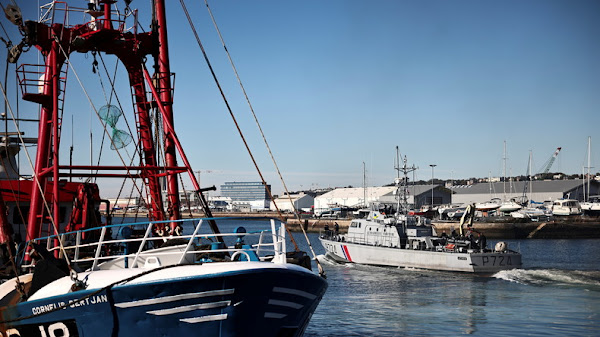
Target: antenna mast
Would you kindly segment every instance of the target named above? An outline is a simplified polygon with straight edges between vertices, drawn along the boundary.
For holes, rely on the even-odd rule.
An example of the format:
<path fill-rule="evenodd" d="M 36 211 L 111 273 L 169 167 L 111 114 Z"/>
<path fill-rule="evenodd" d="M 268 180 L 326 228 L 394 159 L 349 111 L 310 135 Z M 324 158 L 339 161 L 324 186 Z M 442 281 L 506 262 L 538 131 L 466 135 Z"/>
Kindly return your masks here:
<path fill-rule="evenodd" d="M 408 214 L 408 190 L 408 173 L 415 171 L 418 168 L 413 165 L 412 167 L 407 167 L 407 160 L 406 155 L 403 160 L 403 165 L 404 166 L 400 167 L 400 159 L 399 148 L 400 147 L 396 146 L 396 162 L 395 169 L 397 172 L 397 177 L 395 180 L 396 191 L 397 205 L 396 218 L 401 214 Z M 401 179 L 400 175 L 401 171 L 403 175 Z"/>

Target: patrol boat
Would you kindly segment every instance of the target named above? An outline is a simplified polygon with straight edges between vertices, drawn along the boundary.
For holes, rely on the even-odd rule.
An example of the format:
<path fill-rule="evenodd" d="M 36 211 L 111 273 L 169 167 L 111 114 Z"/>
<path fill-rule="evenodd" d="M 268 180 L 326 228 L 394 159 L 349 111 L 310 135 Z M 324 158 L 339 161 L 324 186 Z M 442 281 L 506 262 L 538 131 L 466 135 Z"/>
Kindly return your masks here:
<path fill-rule="evenodd" d="M 365 219 L 352 219 L 347 234 L 340 234 L 333 231 L 326 231 L 320 234 L 320 241 L 327 252 L 326 256 L 339 262 L 398 267 L 486 274 L 492 274 L 499 271 L 521 267 L 521 254 L 509 249 L 507 242 L 498 242 L 493 249 L 488 249 L 485 236 L 472 230 L 472 223 L 475 211 L 475 205 L 468 206 L 460 222 L 459 232 L 449 236 L 444 235 L 438 237 L 433 226 L 427 223 L 426 218 L 409 215 L 407 204 L 407 174 L 416 168 L 407 166 L 405 156 L 403 167 L 396 167 L 399 176 L 395 181 L 397 188 L 397 212 L 392 215 L 376 210 L 371 210 Z M 404 178 L 400 178 L 400 172 L 404 172 Z M 467 228 L 463 231 L 465 223 Z"/>

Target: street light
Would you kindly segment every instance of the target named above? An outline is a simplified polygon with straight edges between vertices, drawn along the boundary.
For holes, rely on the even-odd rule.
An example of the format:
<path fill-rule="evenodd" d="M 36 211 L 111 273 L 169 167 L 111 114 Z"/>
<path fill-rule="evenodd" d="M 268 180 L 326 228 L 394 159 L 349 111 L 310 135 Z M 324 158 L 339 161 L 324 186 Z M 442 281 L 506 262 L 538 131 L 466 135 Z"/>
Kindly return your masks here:
<path fill-rule="evenodd" d="M 438 165 L 435 164 L 431 164 L 429 165 L 432 169 L 432 189 L 431 196 L 432 194 L 431 203 L 431 210 L 433 210 L 434 200 L 434 167 Z"/>

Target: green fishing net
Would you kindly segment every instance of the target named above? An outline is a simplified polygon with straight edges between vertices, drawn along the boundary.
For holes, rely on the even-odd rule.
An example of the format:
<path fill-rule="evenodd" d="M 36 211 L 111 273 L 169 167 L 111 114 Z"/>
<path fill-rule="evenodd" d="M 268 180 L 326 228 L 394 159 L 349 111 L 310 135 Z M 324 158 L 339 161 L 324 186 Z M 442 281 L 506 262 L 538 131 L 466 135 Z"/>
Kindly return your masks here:
<path fill-rule="evenodd" d="M 105 122 L 112 130 L 112 136 L 111 134 L 112 142 L 110 148 L 114 150 L 120 149 L 125 147 L 131 143 L 133 139 L 130 134 L 115 127 L 123 113 L 117 106 L 111 105 L 105 105 L 99 109 L 98 113 L 101 120 Z"/>

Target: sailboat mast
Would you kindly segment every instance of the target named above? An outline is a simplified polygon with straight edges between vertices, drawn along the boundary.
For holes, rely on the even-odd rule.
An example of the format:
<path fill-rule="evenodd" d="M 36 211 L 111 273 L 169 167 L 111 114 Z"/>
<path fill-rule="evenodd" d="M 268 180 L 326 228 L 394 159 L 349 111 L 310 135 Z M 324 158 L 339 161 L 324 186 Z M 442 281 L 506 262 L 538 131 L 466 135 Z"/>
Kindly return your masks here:
<path fill-rule="evenodd" d="M 364 161 L 363 163 L 363 199 L 364 207 L 367 207 L 367 203 L 366 196 L 367 198 L 366 185 L 366 166 Z"/>
<path fill-rule="evenodd" d="M 533 197 L 532 182 L 533 178 L 531 173 L 532 165 L 532 152 L 530 149 L 528 168 L 528 174 L 529 192 Z M 531 198 L 527 198 L 529 199 L 529 203 L 531 206 Z"/>
<path fill-rule="evenodd" d="M 506 176 L 506 141 L 504 141 L 503 158 L 503 197 L 505 201 L 506 199 L 506 192 L 505 188 Z"/>
<path fill-rule="evenodd" d="M 396 146 L 396 160 L 395 169 L 397 172 L 396 184 L 397 188 L 396 192 L 397 196 L 397 207 L 396 216 L 399 216 L 400 212 L 400 205 L 401 207 L 400 201 L 400 197 L 399 195 L 400 191 L 398 187 L 399 186 L 400 178 L 400 165 L 399 148 L 400 147 Z"/>
<path fill-rule="evenodd" d="M 585 194 L 584 192 L 584 197 L 585 201 L 588 201 L 590 196 L 590 182 L 591 178 L 590 174 L 591 164 L 591 136 L 589 136 L 588 139 L 588 151 L 587 155 L 588 159 L 587 168 L 587 196 L 586 198 Z"/>

